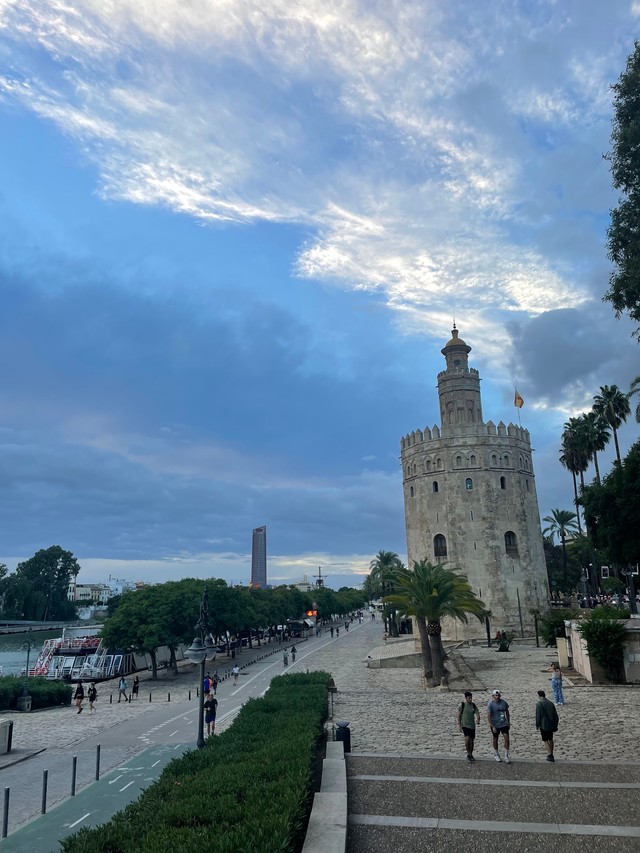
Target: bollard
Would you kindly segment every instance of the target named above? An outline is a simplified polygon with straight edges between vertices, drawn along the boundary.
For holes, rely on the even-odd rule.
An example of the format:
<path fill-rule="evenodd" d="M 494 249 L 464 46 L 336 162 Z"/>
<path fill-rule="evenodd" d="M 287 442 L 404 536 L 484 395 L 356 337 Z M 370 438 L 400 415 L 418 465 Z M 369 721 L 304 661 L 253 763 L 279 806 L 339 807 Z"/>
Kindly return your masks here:
<path fill-rule="evenodd" d="M 168 694 L 168 700 L 166 701 L 170 702 L 171 700 L 170 695 L 170 691 Z"/>
<path fill-rule="evenodd" d="M 199 688 L 196 688 L 196 698 L 199 698 Z"/>
<path fill-rule="evenodd" d="M 77 756 L 73 756 L 72 761 L 72 773 L 71 792 L 71 796 L 74 797 L 76 793 L 76 785 L 77 763 Z"/>
<path fill-rule="evenodd" d="M 153 701 L 152 700 L 152 694 L 150 691 L 149 696 L 149 702 Z"/>
<path fill-rule="evenodd" d="M 351 733 L 349 727 L 349 723 L 344 721 L 336 721 L 336 729 L 335 740 L 343 743 L 344 753 L 351 753 Z"/>
<path fill-rule="evenodd" d="M 188 695 L 188 700 L 191 701 L 191 690 L 189 690 Z"/>
<path fill-rule="evenodd" d="M 47 789 L 48 785 L 48 770 L 44 768 L 43 772 L 42 791 L 41 814 L 46 814 Z"/>
<path fill-rule="evenodd" d="M 99 782 L 100 774 L 100 760 L 101 746 L 99 743 L 96 748 L 96 763 L 95 780 Z"/>
<path fill-rule="evenodd" d="M 113 695 L 111 694 L 110 693 L 109 704 L 112 704 L 113 700 Z"/>
<path fill-rule="evenodd" d="M 4 791 L 4 807 L 2 829 L 2 838 L 6 838 L 8 833 L 8 822 L 9 806 L 10 788 L 5 786 Z"/>

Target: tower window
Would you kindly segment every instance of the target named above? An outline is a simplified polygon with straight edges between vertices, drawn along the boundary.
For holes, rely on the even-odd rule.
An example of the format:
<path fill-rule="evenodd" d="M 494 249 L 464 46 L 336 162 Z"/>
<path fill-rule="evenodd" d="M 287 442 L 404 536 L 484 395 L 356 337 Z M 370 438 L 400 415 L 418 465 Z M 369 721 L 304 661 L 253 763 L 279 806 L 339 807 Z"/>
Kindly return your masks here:
<path fill-rule="evenodd" d="M 466 478 L 465 483 L 466 489 L 469 491 L 473 490 L 473 482 L 471 478 Z"/>
<path fill-rule="evenodd" d="M 438 482 L 439 481 L 433 481 L 432 486 L 432 491 L 435 493 L 439 491 Z"/>
<path fill-rule="evenodd" d="M 530 490 L 529 480 L 527 479 L 525 480 L 526 488 L 527 492 L 531 491 Z"/>
<path fill-rule="evenodd" d="M 474 466 L 477 464 L 475 455 L 471 455 L 470 459 L 470 463 L 473 467 Z"/>
<path fill-rule="evenodd" d="M 506 488 L 506 478 L 503 476 L 501 476 L 500 479 L 500 488 L 503 490 L 507 489 Z"/>
<path fill-rule="evenodd" d="M 517 539 L 516 534 L 512 531 L 507 531 L 504 536 L 505 542 L 505 550 L 507 555 L 511 557 L 518 557 L 518 550 Z"/>
<path fill-rule="evenodd" d="M 447 549 L 446 538 L 441 534 L 437 534 L 434 538 L 434 557 L 447 557 Z"/>
<path fill-rule="evenodd" d="M 457 468 L 462 466 L 462 457 L 459 455 L 458 455 L 455 460 Z"/>
<path fill-rule="evenodd" d="M 442 460 L 439 456 L 436 461 L 436 468 L 439 470 L 441 470 L 443 466 L 442 465 Z"/>
<path fill-rule="evenodd" d="M 498 463 L 497 456 L 496 454 L 492 454 L 491 457 L 491 465 L 493 466 L 497 466 Z"/>
<path fill-rule="evenodd" d="M 429 458 L 426 462 L 426 472 L 431 472 L 432 467 L 432 463 L 430 459 Z"/>
<path fill-rule="evenodd" d="M 503 464 L 505 467 L 509 467 L 510 465 L 510 461 L 509 456 L 505 454 L 503 457 Z"/>
<path fill-rule="evenodd" d="M 414 497 L 414 488 L 412 485 L 410 488 L 410 497 Z"/>

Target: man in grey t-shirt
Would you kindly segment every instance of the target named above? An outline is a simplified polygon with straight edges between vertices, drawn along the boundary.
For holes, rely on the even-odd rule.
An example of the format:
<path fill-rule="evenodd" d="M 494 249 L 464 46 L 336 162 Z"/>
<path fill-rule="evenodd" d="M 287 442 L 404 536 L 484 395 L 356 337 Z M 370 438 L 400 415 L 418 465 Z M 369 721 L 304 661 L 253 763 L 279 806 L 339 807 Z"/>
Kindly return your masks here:
<path fill-rule="evenodd" d="M 500 690 L 495 689 L 492 693 L 492 697 L 487 706 L 487 718 L 493 737 L 493 745 L 495 760 L 499 762 L 501 761 L 500 755 L 498 750 L 499 744 L 499 736 L 503 736 L 505 755 L 504 759 L 506 763 L 510 763 L 509 747 L 510 743 L 509 736 L 510 724 L 509 705 L 501 696 Z"/>

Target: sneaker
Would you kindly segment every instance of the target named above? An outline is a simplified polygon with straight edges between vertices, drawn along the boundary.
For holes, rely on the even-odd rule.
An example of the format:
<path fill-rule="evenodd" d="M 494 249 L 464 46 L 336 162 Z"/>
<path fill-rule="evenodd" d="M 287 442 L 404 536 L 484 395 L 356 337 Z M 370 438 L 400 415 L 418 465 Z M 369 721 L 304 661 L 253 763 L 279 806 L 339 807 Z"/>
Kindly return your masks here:
<path fill-rule="evenodd" d="M 546 759 L 547 763 L 548 762 L 554 763 L 555 760 L 553 755 L 548 755 Z"/>
<path fill-rule="evenodd" d="M 496 752 L 494 756 L 496 762 L 501 762 L 501 760 L 500 755 Z"/>
<path fill-rule="evenodd" d="M 506 753 L 504 759 L 505 763 L 511 763 L 510 757 L 508 753 Z"/>
<path fill-rule="evenodd" d="M 475 762 L 475 759 L 473 755 L 471 754 L 468 756 L 468 760 L 472 762 Z"/>

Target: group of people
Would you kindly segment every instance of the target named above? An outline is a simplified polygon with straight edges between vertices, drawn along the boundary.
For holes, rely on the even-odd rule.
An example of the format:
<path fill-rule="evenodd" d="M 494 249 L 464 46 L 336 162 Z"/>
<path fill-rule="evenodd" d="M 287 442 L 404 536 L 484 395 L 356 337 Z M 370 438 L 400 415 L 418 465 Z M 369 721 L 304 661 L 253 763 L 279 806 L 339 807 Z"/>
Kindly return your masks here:
<path fill-rule="evenodd" d="M 218 703 L 216 696 L 219 682 L 219 678 L 217 670 L 212 677 L 208 672 L 203 682 L 205 722 L 207 726 L 207 735 L 210 736 L 214 734 Z M 235 666 L 233 670 L 234 678 L 234 683 L 236 683 L 236 675 L 235 670 L 240 668 Z"/>
<path fill-rule="evenodd" d="M 138 698 L 139 690 L 139 677 L 135 676 L 133 682 L 131 695 L 127 695 L 128 685 L 125 676 L 121 676 L 118 683 L 118 704 L 123 698 L 126 703 Z M 81 678 L 77 683 L 73 699 L 78 714 L 82 713 L 85 696 L 85 688 Z M 98 695 L 95 682 L 91 681 L 87 690 L 86 697 L 88 699 L 90 714 L 96 711 L 95 705 Z"/>
<path fill-rule="evenodd" d="M 505 763 L 510 763 L 510 717 L 509 704 L 503 699 L 500 690 L 494 689 L 486 710 L 486 717 L 492 736 L 492 743 L 495 761 L 499 762 L 503 760 L 499 751 L 500 736 L 503 741 Z M 547 698 L 544 690 L 537 690 L 538 699 L 535 708 L 535 723 L 547 752 L 546 761 L 554 763 L 554 736 L 559 726 L 559 717 L 555 704 L 564 704 L 564 702 L 553 703 Z M 473 754 L 475 740 L 476 726 L 480 724 L 480 712 L 473 700 L 473 694 L 467 690 L 464 694 L 464 700 L 459 706 L 457 712 L 458 729 L 463 733 L 468 762 L 476 761 Z"/>

